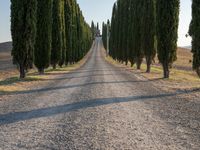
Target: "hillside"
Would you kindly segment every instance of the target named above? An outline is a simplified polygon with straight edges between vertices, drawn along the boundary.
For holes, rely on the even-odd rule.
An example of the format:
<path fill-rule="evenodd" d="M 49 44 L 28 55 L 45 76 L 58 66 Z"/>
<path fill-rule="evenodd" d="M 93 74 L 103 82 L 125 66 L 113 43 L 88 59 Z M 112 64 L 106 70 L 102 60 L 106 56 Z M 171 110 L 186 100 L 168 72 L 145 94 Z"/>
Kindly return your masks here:
<path fill-rule="evenodd" d="M 18 71 L 14 68 L 16 68 L 12 63 L 11 51 L 12 49 L 12 42 L 7 42 L 3 43 L 0 43 L 0 79 L 7 77 L 9 77 L 15 75 L 17 72 Z"/>
<path fill-rule="evenodd" d="M 6 42 L 4 43 L 0 43 L 0 53 L 5 52 L 10 52 L 12 48 L 12 42 Z M 0 54 L 0 56 L 1 56 L 1 55 Z"/>

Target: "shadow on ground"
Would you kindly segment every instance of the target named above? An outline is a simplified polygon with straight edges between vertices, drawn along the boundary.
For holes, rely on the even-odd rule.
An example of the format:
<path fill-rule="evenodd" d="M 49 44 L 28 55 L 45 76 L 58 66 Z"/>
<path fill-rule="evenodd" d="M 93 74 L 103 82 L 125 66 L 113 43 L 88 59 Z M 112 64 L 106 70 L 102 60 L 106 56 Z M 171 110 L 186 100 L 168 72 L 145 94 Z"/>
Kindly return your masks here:
<path fill-rule="evenodd" d="M 128 80 L 126 81 L 116 81 L 100 82 L 92 82 L 81 84 L 70 85 L 64 86 L 53 87 L 43 88 L 30 90 L 18 91 L 7 92 L 5 91 L 2 93 L 0 93 L 0 97 L 2 95 L 12 95 L 27 94 L 40 93 L 52 91 L 59 90 L 61 90 L 73 88 L 77 88 L 81 87 L 94 85 L 109 84 L 123 84 L 128 83 L 126 84 L 133 83 L 138 83 L 147 82 L 151 82 L 154 80 L 150 81 L 137 81 L 139 80 L 135 81 Z M 80 78 L 84 78 L 82 77 L 77 77 Z M 62 78 L 65 79 L 67 78 Z"/>
<path fill-rule="evenodd" d="M 139 96 L 121 97 L 104 98 L 98 99 L 84 100 L 80 102 L 74 103 L 58 106 L 51 107 L 28 111 L 23 112 L 19 112 L 4 114 L 0 115 L 0 125 L 4 125 L 27 120 L 40 118 L 45 117 L 50 117 L 56 115 L 73 111 L 78 111 L 78 110 L 90 108 L 95 107 L 112 104 L 122 103 L 138 101 L 144 101 L 155 100 L 159 100 L 156 98 L 164 98 L 180 95 L 185 93 L 180 91 L 179 93 L 157 94 L 159 95 L 150 95 L 142 96 L 144 95 Z M 197 89 L 195 90 L 189 92 L 196 92 L 200 91 L 200 89 Z"/>

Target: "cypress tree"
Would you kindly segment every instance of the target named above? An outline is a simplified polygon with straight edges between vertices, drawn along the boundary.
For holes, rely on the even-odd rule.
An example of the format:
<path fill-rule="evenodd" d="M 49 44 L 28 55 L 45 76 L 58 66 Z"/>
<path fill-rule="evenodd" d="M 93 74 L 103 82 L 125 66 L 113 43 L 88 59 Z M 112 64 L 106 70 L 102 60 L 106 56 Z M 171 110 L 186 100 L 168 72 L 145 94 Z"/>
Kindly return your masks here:
<path fill-rule="evenodd" d="M 116 49 L 115 38 L 117 33 L 116 28 L 116 18 L 117 6 L 115 2 L 113 8 L 112 13 L 111 26 L 110 41 L 110 55 L 114 58 L 112 59 L 116 59 Z"/>
<path fill-rule="evenodd" d="M 103 21 L 102 26 L 102 39 L 104 47 L 105 49 L 105 46 L 104 43 L 105 45 L 104 41 L 105 35 L 104 31 L 105 27 L 105 23 Z"/>
<path fill-rule="evenodd" d="M 106 36 L 105 41 L 106 45 L 105 43 L 106 47 L 106 49 L 107 49 L 109 45 L 107 44 L 110 44 L 106 42 L 110 42 L 108 40 L 110 39 L 106 39 L 111 37 L 110 36 L 111 24 L 109 19 L 108 18 L 107 23 L 105 31 L 106 33 L 105 34 Z M 110 37 L 108 37 L 108 36 L 109 36 Z M 110 51 L 110 50 L 109 49 L 109 51 Z"/>
<path fill-rule="evenodd" d="M 164 78 L 169 78 L 169 69 L 177 58 L 176 54 L 177 46 L 177 40 L 178 36 L 177 31 L 178 33 L 179 14 L 179 9 L 180 1 L 178 0 L 172 0 L 168 1 L 164 0 L 157 0 L 157 32 L 158 52 L 158 58 L 163 67 L 164 73 Z"/>
<path fill-rule="evenodd" d="M 72 0 L 72 29 L 71 33 L 72 45 L 71 55 L 70 62 L 71 64 L 75 63 L 75 58 L 77 47 L 77 30 L 76 15 L 76 4 L 74 0 Z"/>
<path fill-rule="evenodd" d="M 134 5 L 135 7 L 134 1 L 130 0 L 129 2 L 129 6 L 128 13 L 129 13 L 128 18 L 128 23 L 127 21 L 128 27 L 127 42 L 128 59 L 130 61 L 131 65 L 132 68 L 136 61 L 135 60 L 135 58 L 133 48 L 134 44 L 133 46 L 134 42 L 133 44 L 133 34 L 132 34 L 134 30 L 133 27 L 134 23 L 133 21 L 134 15 L 135 11 L 134 13 L 135 8 Z"/>
<path fill-rule="evenodd" d="M 66 29 L 65 22 L 65 7 L 64 2 L 65 4 L 64 0 L 61 0 L 61 21 L 62 19 L 61 25 L 62 39 L 62 48 L 61 52 L 62 50 L 61 55 L 61 59 L 59 61 L 59 66 L 61 67 L 65 64 L 66 56 L 66 46 L 67 48 L 66 43 L 66 31 L 65 27 Z"/>
<path fill-rule="evenodd" d="M 66 55 L 65 64 L 67 65 L 70 61 L 71 56 L 70 53 L 71 55 L 72 43 L 71 35 L 72 29 L 72 6 L 71 6 L 72 4 L 70 0 L 65 0 L 65 4 L 63 5 L 65 5 L 64 9 L 65 13 L 64 17 L 65 15 L 65 26 L 66 42 Z"/>
<path fill-rule="evenodd" d="M 121 61 L 120 56 L 120 51 L 119 47 L 120 43 L 120 33 L 121 35 L 120 30 L 121 32 L 120 28 L 121 30 L 120 25 L 120 9 L 119 0 L 117 2 L 116 20 L 116 33 L 117 31 L 115 38 L 116 53 L 116 57 L 119 62 Z"/>
<path fill-rule="evenodd" d="M 128 25 L 129 27 L 128 20 L 129 22 L 128 18 L 129 19 L 128 15 L 129 17 L 129 8 L 130 0 L 125 0 L 127 1 L 123 1 L 123 6 L 122 4 L 123 10 L 123 14 L 122 12 L 123 20 L 122 25 L 123 27 L 121 33 L 122 31 L 122 45 L 123 53 L 122 51 L 123 57 L 122 55 L 123 60 L 126 64 L 127 66 L 128 62 Z"/>
<path fill-rule="evenodd" d="M 35 41 L 36 33 L 36 22 L 37 15 L 36 17 L 37 9 L 37 0 L 28 0 L 30 1 L 24 0 L 11 0 L 11 30 L 13 45 L 12 54 L 13 58 L 13 62 L 18 64 L 20 71 L 20 78 L 25 78 L 26 75 L 25 70 L 28 69 L 31 64 L 32 66 L 33 58 L 33 54 Z"/>
<path fill-rule="evenodd" d="M 150 73 L 151 66 L 152 62 L 156 55 L 156 47 L 155 43 L 156 39 L 156 9 L 155 0 L 143 0 L 142 17 L 142 26 L 141 24 L 142 30 L 142 49 L 144 52 L 144 53 L 146 60 L 147 68 L 146 72 L 149 73 Z"/>
<path fill-rule="evenodd" d="M 52 1 L 50 0 L 37 0 L 38 3 L 37 8 L 37 31 L 35 47 L 34 56 L 34 61 L 35 65 L 38 69 L 39 73 L 42 74 L 44 73 L 44 69 L 49 67 L 51 54 L 51 41 L 52 35 L 51 37 L 52 25 Z"/>
<path fill-rule="evenodd" d="M 140 0 L 136 0 L 136 8 L 135 12 L 136 10 L 135 23 L 135 29 L 134 34 L 135 32 L 134 41 L 136 46 L 135 49 L 135 56 L 137 67 L 138 70 L 139 68 L 140 70 L 141 66 L 144 56 L 144 52 L 142 48 L 142 29 L 143 31 L 142 24 L 142 16 L 143 18 L 141 11 L 144 5 L 144 1 Z"/>
<path fill-rule="evenodd" d="M 51 59 L 51 63 L 54 69 L 56 69 L 56 65 L 58 64 L 62 57 L 62 25 L 61 4 L 61 0 L 53 0 L 52 17 L 53 21 L 52 26 L 52 42 Z"/>
<path fill-rule="evenodd" d="M 192 38 L 192 45 L 193 61 L 193 68 L 197 73 L 200 78 L 200 8 L 199 10 L 200 6 L 200 1 L 198 0 L 192 0 L 192 21 L 191 21 L 189 33 Z"/>
<path fill-rule="evenodd" d="M 121 20 L 120 16 L 121 12 L 121 7 L 120 3 L 121 5 L 121 0 L 119 0 L 115 3 L 117 3 L 116 20 L 116 28 L 115 26 L 116 30 L 115 40 L 116 54 L 116 58 L 120 63 L 121 61 L 121 51 L 120 47 L 121 41 L 120 43 L 121 33 Z"/>
<path fill-rule="evenodd" d="M 105 49 L 107 49 L 107 26 L 103 21 L 102 28 L 102 38 L 103 44 Z"/>
<path fill-rule="evenodd" d="M 81 46 L 82 40 L 82 21 L 81 12 L 78 4 L 77 6 L 77 12 L 76 16 L 77 30 L 77 47 L 76 52 L 77 50 L 76 54 L 76 58 L 75 61 L 78 62 L 79 61 L 82 54 L 81 55 L 82 51 L 82 44 Z"/>
<path fill-rule="evenodd" d="M 99 30 L 99 23 L 97 23 L 97 30 Z"/>
<path fill-rule="evenodd" d="M 139 22 L 138 17 L 139 17 L 137 12 L 138 8 L 137 9 L 138 0 L 133 0 L 135 1 L 131 1 L 130 6 L 130 20 L 129 24 L 130 23 L 129 27 L 128 31 L 129 29 L 129 37 L 128 41 L 129 51 L 129 59 L 131 63 L 131 67 L 132 66 L 137 62 L 137 55 L 136 50 L 138 46 L 139 43 L 140 45 L 140 39 L 141 38 L 137 37 L 139 30 L 139 27 L 138 26 Z M 138 40 L 139 38 L 139 42 Z"/>
<path fill-rule="evenodd" d="M 95 38 L 95 26 L 93 21 L 92 20 L 91 27 L 93 39 Z"/>

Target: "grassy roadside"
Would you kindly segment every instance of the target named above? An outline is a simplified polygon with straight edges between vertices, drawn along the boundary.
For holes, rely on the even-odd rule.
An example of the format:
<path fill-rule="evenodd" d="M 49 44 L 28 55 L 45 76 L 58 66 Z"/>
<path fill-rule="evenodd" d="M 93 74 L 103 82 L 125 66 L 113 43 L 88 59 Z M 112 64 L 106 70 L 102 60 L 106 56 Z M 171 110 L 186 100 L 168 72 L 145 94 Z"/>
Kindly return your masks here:
<path fill-rule="evenodd" d="M 0 72 L 0 94 L 5 94 L 11 92 L 17 92 L 26 90 L 39 85 L 43 85 L 47 84 L 50 80 L 57 78 L 61 75 L 65 74 L 69 72 L 77 69 L 84 65 L 88 58 L 91 52 L 91 50 L 84 58 L 77 63 L 72 65 L 70 65 L 60 68 L 59 67 L 55 70 L 51 67 L 45 70 L 45 74 L 43 75 L 39 75 L 36 69 L 34 69 L 30 70 L 25 79 L 20 79 L 19 76 L 19 72 L 15 69 L 5 73 L 6 72 Z M 6 75 L 7 73 L 11 73 L 11 75 L 7 76 Z M 1 101 L 1 97 L 0 99 Z"/>
<path fill-rule="evenodd" d="M 186 57 L 185 56 L 186 55 L 190 57 L 191 56 L 184 52 L 184 57 L 183 54 L 180 49 L 178 52 L 178 59 L 175 65 L 179 66 L 180 67 L 175 67 L 170 70 L 170 78 L 168 79 L 163 79 L 163 70 L 161 66 L 157 63 L 153 64 L 151 69 L 151 73 L 146 73 L 146 64 L 143 63 L 141 67 L 141 70 L 137 70 L 135 66 L 133 67 L 131 67 L 129 63 L 127 67 L 125 64 L 122 64 L 114 60 L 109 56 L 107 57 L 105 56 L 106 61 L 116 66 L 122 67 L 126 70 L 133 72 L 133 73 L 138 75 L 144 79 L 145 80 L 153 81 L 154 85 L 155 83 L 157 87 L 162 89 L 166 91 L 172 91 L 172 92 L 180 90 L 187 91 L 189 91 L 193 89 L 200 89 L 200 80 L 196 74 L 196 73 L 191 70 L 193 69 L 188 69 L 189 67 L 188 63 L 190 58 Z"/>

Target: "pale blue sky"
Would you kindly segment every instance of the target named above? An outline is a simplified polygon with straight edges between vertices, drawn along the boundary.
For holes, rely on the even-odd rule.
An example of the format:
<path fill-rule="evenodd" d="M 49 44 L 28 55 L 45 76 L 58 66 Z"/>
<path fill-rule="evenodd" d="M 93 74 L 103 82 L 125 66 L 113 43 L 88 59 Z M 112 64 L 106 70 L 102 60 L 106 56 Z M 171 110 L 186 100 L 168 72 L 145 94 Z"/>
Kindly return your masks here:
<path fill-rule="evenodd" d="M 93 19 L 96 23 L 98 21 L 101 25 L 103 21 L 105 21 L 111 17 L 112 9 L 113 3 L 114 5 L 115 0 L 77 0 L 82 10 L 85 17 L 86 21 L 90 24 Z M 191 0 L 181 0 L 180 22 L 179 33 L 179 38 L 178 45 L 181 46 L 187 46 L 191 44 L 190 38 L 185 38 L 185 34 L 187 33 L 189 25 L 191 18 Z M 0 42 L 10 41 L 11 40 L 10 31 L 10 0 L 0 0 Z"/>

